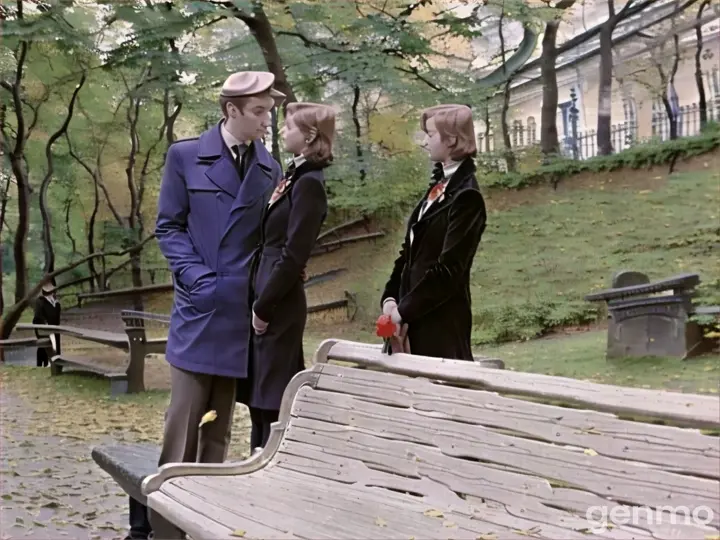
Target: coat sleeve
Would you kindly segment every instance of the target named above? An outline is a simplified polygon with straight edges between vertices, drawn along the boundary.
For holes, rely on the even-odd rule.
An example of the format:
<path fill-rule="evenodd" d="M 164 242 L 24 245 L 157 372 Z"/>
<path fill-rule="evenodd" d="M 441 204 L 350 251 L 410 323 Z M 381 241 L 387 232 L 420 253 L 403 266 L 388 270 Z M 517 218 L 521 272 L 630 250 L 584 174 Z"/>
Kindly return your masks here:
<path fill-rule="evenodd" d="M 407 261 L 407 254 L 409 251 L 408 235 L 406 234 L 398 256 L 393 263 L 393 268 L 390 277 L 387 282 L 380 301 L 381 308 L 387 300 L 392 299 L 397 302 L 399 298 L 402 273 Z"/>
<path fill-rule="evenodd" d="M 167 260 L 171 270 L 180 282 L 189 290 L 200 278 L 214 274 L 212 270 L 205 265 L 201 257 L 195 248 L 187 230 L 187 217 L 189 213 L 189 198 L 182 163 L 182 158 L 176 145 L 171 145 L 168 151 L 158 201 L 158 213 L 155 232 L 160 250 Z"/>
<path fill-rule="evenodd" d="M 448 228 L 445 237 L 442 250 L 437 262 L 429 268 L 414 288 L 405 295 L 398 306 L 398 311 L 403 321 L 411 325 L 413 321 L 422 317 L 448 300 L 464 286 L 464 277 L 472 262 L 486 224 L 486 212 L 483 198 L 478 190 L 469 189 L 458 194 L 450 209 Z"/>
<path fill-rule="evenodd" d="M 287 239 L 278 262 L 274 266 L 264 288 L 260 293 L 253 307 L 255 313 L 262 321 L 271 322 L 276 306 L 298 281 L 309 259 L 327 211 L 327 196 L 322 182 L 313 176 L 307 175 L 299 177 L 289 196 L 293 198 L 289 217 Z"/>
<path fill-rule="evenodd" d="M 34 312 L 33 317 L 32 324 L 47 324 L 47 320 L 45 314 L 44 305 L 44 301 L 42 297 L 38 297 L 35 301 L 34 308 Z"/>

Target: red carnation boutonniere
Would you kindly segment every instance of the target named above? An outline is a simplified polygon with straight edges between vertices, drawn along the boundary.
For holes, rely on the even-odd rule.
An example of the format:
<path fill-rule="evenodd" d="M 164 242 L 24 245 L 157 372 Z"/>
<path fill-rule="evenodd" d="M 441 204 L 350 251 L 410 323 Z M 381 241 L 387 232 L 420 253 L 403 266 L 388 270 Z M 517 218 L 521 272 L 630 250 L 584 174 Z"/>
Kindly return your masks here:
<path fill-rule="evenodd" d="M 289 187 L 291 183 L 291 181 L 287 179 L 283 179 L 279 184 L 274 191 L 269 201 L 268 206 L 270 206 L 276 202 Z"/>

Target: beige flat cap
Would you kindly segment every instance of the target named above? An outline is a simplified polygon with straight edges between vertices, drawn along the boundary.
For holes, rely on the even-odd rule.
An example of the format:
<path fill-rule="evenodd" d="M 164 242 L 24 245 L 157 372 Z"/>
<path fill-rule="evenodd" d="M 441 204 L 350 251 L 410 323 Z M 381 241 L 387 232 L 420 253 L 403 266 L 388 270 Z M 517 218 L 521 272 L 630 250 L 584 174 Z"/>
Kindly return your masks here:
<path fill-rule="evenodd" d="M 269 90 L 271 96 L 275 101 L 277 107 L 286 99 L 286 95 L 273 88 L 275 77 L 272 73 L 255 71 L 244 71 L 232 74 L 228 77 L 222 87 L 221 96 L 230 98 L 235 97 L 244 97 L 254 95 Z"/>

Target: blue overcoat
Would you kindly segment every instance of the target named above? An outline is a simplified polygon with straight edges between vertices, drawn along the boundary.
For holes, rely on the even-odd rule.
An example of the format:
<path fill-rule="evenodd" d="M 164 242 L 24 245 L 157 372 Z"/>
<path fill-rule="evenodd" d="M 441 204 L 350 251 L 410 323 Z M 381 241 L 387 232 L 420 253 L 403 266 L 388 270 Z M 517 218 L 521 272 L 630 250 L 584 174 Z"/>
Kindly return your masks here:
<path fill-rule="evenodd" d="M 252 265 L 261 242 L 262 217 L 270 196 L 282 177 L 282 169 L 259 140 L 254 141 L 247 165 L 245 177 L 241 179 L 230 151 L 225 144 L 218 124 L 194 139 L 175 142 L 168 150 L 158 203 L 156 234 L 160 249 L 168 261 L 174 280 L 174 297 L 165 359 L 172 365 L 191 372 L 240 378 L 247 378 L 249 349 L 252 337 L 251 314 L 251 281 Z"/>

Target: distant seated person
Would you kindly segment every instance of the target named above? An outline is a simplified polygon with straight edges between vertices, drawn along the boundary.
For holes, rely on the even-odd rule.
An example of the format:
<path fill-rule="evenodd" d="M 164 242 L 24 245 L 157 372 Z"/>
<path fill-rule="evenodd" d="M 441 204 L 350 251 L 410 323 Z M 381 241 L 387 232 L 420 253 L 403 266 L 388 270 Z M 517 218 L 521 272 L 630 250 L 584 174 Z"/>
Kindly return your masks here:
<path fill-rule="evenodd" d="M 55 284 L 48 283 L 43 286 L 41 295 L 36 299 L 34 311 L 33 324 L 60 325 L 61 306 L 57 298 Z M 52 343 L 52 348 L 38 347 L 37 352 L 37 367 L 48 367 L 51 354 L 56 355 L 60 353 L 60 338 L 59 334 L 51 334 L 50 338 Z M 36 330 L 36 336 L 40 338 L 40 333 Z"/>

